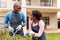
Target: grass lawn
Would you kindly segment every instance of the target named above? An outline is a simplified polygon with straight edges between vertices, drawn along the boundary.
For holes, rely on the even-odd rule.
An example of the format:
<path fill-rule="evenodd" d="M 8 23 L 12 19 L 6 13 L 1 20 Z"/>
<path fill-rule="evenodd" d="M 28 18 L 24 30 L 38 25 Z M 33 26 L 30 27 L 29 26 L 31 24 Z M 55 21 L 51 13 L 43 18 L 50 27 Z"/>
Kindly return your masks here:
<path fill-rule="evenodd" d="M 12 37 L 8 37 L 8 32 L 6 31 L 4 31 L 4 34 L 1 30 L 0 32 L 0 40 L 31 40 L 32 37 L 30 36 L 29 38 L 28 36 L 22 37 L 18 35 L 17 34 L 14 38 Z M 51 34 L 46 34 L 46 39 L 49 40 L 60 40 L 60 33 L 49 33 Z"/>
<path fill-rule="evenodd" d="M 46 34 L 46 39 L 49 40 L 60 40 L 60 33 L 49 33 L 51 34 Z"/>

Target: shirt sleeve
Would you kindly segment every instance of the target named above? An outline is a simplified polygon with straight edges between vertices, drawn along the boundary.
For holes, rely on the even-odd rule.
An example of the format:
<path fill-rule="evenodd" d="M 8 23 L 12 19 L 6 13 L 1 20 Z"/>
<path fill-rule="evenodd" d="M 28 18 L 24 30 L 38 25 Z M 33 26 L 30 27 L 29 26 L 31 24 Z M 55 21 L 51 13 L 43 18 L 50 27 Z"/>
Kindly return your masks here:
<path fill-rule="evenodd" d="M 44 23 L 41 19 L 39 22 L 39 26 L 40 28 L 38 33 L 35 33 L 35 36 L 36 34 L 39 38 L 41 36 L 44 30 L 45 23 L 44 25 Z"/>
<path fill-rule="evenodd" d="M 25 17 L 24 13 L 22 13 L 22 20 L 24 25 L 26 25 L 26 15 Z"/>
<path fill-rule="evenodd" d="M 7 13 L 4 20 L 4 27 L 7 27 L 8 26 L 9 16 Z"/>
<path fill-rule="evenodd" d="M 31 30 L 31 27 L 32 21 L 33 20 L 29 19 L 29 30 Z"/>
<path fill-rule="evenodd" d="M 29 32 L 30 34 L 34 34 L 34 33 L 31 28 L 32 21 L 33 20 L 29 19 Z"/>

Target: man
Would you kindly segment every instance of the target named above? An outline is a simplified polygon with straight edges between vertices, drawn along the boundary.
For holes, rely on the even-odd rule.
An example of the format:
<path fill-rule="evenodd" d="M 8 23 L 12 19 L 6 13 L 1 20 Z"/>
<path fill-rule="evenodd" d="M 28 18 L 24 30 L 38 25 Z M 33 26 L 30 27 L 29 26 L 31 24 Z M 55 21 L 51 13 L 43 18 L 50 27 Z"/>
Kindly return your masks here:
<path fill-rule="evenodd" d="M 19 35 L 24 36 L 23 28 L 26 24 L 26 18 L 24 14 L 21 10 L 21 5 L 19 3 L 15 3 L 13 6 L 13 9 L 15 9 L 11 11 L 6 14 L 4 22 L 5 28 L 10 28 L 9 29 L 9 35 L 12 36 L 13 36 L 13 33 L 10 31 L 13 31 L 15 33 L 17 29 L 18 30 L 19 30 L 16 34 L 21 34 Z M 8 27 L 8 23 L 10 26 Z M 23 21 L 23 25 L 22 23 Z"/>

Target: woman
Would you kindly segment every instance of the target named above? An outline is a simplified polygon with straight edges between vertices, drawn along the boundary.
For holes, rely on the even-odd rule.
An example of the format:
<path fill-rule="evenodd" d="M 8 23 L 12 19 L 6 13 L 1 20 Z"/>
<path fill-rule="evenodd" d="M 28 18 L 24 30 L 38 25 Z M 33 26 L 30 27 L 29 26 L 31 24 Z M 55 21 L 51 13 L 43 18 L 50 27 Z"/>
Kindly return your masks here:
<path fill-rule="evenodd" d="M 44 23 L 42 19 L 40 18 L 42 18 L 42 14 L 37 10 L 33 10 L 31 16 L 31 21 L 29 21 L 29 27 L 30 33 L 32 31 L 33 32 L 32 39 L 33 40 L 46 40 L 44 29 L 45 24 Z"/>

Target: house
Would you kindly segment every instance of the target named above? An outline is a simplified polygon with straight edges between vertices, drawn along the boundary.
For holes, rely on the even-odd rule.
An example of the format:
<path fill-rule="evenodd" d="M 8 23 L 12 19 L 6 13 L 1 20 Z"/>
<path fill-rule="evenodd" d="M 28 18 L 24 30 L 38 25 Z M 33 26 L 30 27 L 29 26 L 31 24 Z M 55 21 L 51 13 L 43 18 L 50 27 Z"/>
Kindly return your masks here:
<path fill-rule="evenodd" d="M 32 13 L 29 13 L 33 10 L 38 10 L 42 13 L 43 17 L 42 19 L 43 19 L 46 25 L 45 24 L 45 29 L 58 29 L 58 25 L 57 14 L 60 10 L 59 6 L 60 8 L 59 4 L 60 6 L 60 0 L 0 0 L 0 24 L 4 25 L 3 24 L 3 20 L 5 15 L 8 11 L 13 9 L 13 6 L 14 2 L 19 2 L 21 4 L 22 8 L 22 9 L 24 12 L 26 16 L 28 21 L 27 20 L 27 25 L 28 23 L 30 14 Z M 29 26 L 28 24 L 27 26 Z"/>

